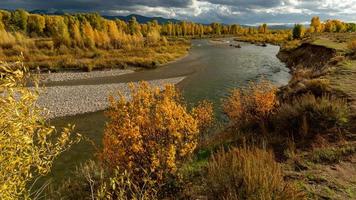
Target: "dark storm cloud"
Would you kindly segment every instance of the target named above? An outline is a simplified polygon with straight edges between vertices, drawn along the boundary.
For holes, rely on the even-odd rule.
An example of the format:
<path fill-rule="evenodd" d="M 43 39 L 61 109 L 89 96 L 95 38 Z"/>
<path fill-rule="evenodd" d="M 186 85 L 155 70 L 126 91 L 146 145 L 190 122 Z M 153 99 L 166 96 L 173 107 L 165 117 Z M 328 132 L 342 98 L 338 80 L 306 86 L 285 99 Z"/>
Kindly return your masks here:
<path fill-rule="evenodd" d="M 209 2 L 213 4 L 228 5 L 236 7 L 245 8 L 267 8 L 274 7 L 279 5 L 284 1 L 280 0 L 199 0 L 202 1 Z"/>
<path fill-rule="evenodd" d="M 309 21 L 311 16 L 318 15 L 323 19 L 336 18 L 348 21 L 356 21 L 356 0 L 261 0 L 0 0 L 0 8 L 11 9 L 23 8 L 28 10 L 41 9 L 54 9 L 63 10 L 67 12 L 73 12 L 77 11 L 84 12 L 89 12 L 96 11 L 103 14 L 118 15 L 127 15 L 132 13 L 153 16 L 169 17 L 206 23 L 214 21 L 225 23 L 255 24 L 264 22 L 271 23 L 297 23 Z"/>
<path fill-rule="evenodd" d="M 0 7 L 10 9 L 22 8 L 31 10 L 32 9 L 50 9 L 73 10 L 79 10 L 83 11 L 87 10 L 110 9 L 117 9 L 130 7 L 135 6 L 163 7 L 178 7 L 176 8 L 186 7 L 191 4 L 191 0 L 1 0 Z"/>

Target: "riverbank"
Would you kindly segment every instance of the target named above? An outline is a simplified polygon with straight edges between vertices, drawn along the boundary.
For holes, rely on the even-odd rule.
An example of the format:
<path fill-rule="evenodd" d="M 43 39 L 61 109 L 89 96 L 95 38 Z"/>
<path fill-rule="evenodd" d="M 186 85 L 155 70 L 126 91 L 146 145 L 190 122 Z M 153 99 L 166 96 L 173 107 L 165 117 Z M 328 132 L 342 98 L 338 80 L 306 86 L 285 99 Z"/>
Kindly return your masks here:
<path fill-rule="evenodd" d="M 356 82 L 355 75 L 356 64 L 347 49 L 342 48 L 347 41 L 341 44 L 332 40 L 333 36 L 327 40 L 317 37 L 315 41 L 306 41 L 297 47 L 291 48 L 281 48 L 278 54 L 279 59 L 284 62 L 291 71 L 291 79 L 288 84 L 279 88 L 278 95 L 278 104 L 275 109 L 264 122 L 266 130 L 261 130 L 258 120 L 252 120 L 248 126 L 235 126 L 233 121 L 221 131 L 211 135 L 203 141 L 192 162 L 183 167 L 182 171 L 187 175 L 189 186 L 187 194 L 199 195 L 204 188 L 204 180 L 208 178 L 217 181 L 225 180 L 220 185 L 222 190 L 226 188 L 224 184 L 229 185 L 233 183 L 224 171 L 213 177 L 207 177 L 207 169 L 211 160 L 211 155 L 215 155 L 221 148 L 230 149 L 242 147 L 253 148 L 258 147 L 273 152 L 275 156 L 272 160 L 277 161 L 283 170 L 283 179 L 295 185 L 305 197 L 300 199 L 354 199 L 356 188 L 356 139 L 355 118 L 349 115 L 355 115 L 356 111 L 354 108 L 355 90 L 353 86 Z M 221 161 L 218 165 L 222 167 L 225 163 Z M 260 170 L 256 169 L 255 175 Z M 229 109 L 234 110 L 233 105 Z M 231 170 L 230 164 L 227 169 Z M 235 105 L 240 105 L 238 101 Z"/>
<path fill-rule="evenodd" d="M 350 110 L 350 116 L 347 126 L 340 130 L 323 130 L 324 134 L 331 134 L 333 139 L 320 139 L 314 147 L 305 149 L 295 149 L 293 152 L 293 157 L 282 163 L 285 168 L 286 177 L 297 182 L 303 189 L 310 199 L 320 198 L 331 199 L 354 199 L 356 188 L 356 123 L 356 91 L 354 86 L 356 83 L 356 63 L 350 52 L 346 47 L 348 42 L 353 38 L 351 34 L 321 34 L 316 36 L 311 40 L 306 41 L 298 47 L 293 49 L 282 49 L 277 56 L 291 69 L 292 75 L 292 79 L 289 84 L 281 89 L 281 97 L 282 101 L 288 101 L 288 99 L 299 98 L 305 94 L 312 94 L 319 97 L 325 95 L 345 100 L 349 106 Z M 342 135 L 342 139 L 336 139 Z M 343 38 L 341 43 L 339 38 Z"/>
<path fill-rule="evenodd" d="M 115 96 L 119 92 L 124 95 L 128 98 L 130 97 L 129 90 L 129 83 L 117 83 L 115 84 L 106 84 L 88 85 L 66 86 L 59 86 L 49 87 L 45 88 L 40 91 L 40 96 L 37 102 L 39 106 L 48 110 L 48 118 L 50 119 L 54 118 L 94 112 L 106 109 L 109 105 L 108 97 L 111 95 Z M 162 88 L 165 84 L 177 84 L 185 78 L 183 77 L 176 77 L 178 78 L 161 79 L 149 81 L 150 84 L 156 87 Z"/>
<path fill-rule="evenodd" d="M 36 48 L 3 49 L 0 53 L 0 60 L 10 63 L 20 60 L 31 69 L 35 70 L 38 69 L 42 72 L 85 71 L 91 71 L 109 69 L 124 69 L 132 67 L 148 69 L 152 69 L 183 57 L 188 54 L 191 45 L 189 40 L 181 39 L 172 39 L 164 44 L 160 43 L 156 45 L 136 47 L 134 47 L 123 49 L 89 49 L 71 48 L 62 46 L 60 49 L 36 49 Z"/>

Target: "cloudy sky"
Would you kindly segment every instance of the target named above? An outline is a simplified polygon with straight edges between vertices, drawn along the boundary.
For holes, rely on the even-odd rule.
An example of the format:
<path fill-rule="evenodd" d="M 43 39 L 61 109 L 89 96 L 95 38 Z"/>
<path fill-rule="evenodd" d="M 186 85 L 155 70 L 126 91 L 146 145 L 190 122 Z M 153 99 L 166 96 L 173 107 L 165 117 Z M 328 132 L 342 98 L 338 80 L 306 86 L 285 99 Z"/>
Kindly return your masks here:
<path fill-rule="evenodd" d="M 120 15 L 139 14 L 147 16 L 157 16 L 187 20 L 204 23 L 209 23 L 214 21 L 225 23 L 255 24 L 266 22 L 271 24 L 302 23 L 309 21 L 311 16 L 318 15 L 324 20 L 330 18 L 356 22 L 356 0 L 0 0 L 0 8 L 10 9 L 23 8 L 28 10 L 41 9 L 57 9 L 72 12 L 78 11 L 83 12 L 89 12 L 96 11 L 106 15 Z"/>

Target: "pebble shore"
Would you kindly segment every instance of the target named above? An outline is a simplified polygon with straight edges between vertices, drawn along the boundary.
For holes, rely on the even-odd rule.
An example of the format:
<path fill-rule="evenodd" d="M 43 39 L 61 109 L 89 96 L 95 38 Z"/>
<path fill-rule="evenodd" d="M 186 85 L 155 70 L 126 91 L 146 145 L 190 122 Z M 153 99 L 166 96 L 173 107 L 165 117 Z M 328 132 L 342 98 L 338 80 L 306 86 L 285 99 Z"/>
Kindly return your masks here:
<path fill-rule="evenodd" d="M 128 83 L 119 83 L 115 84 L 84 85 L 68 86 L 59 86 L 49 87 L 41 89 L 39 98 L 37 102 L 38 106 L 45 108 L 48 112 L 48 119 L 59 117 L 69 116 L 86 113 L 99 111 L 105 109 L 109 106 L 108 97 L 111 95 L 116 95 L 119 91 L 128 97 L 130 96 L 129 91 Z M 148 81 L 151 85 L 162 88 L 166 84 L 176 84 L 183 80 L 186 77 L 178 77 L 174 78 L 164 79 Z M 78 76 L 78 74 L 72 75 L 69 73 L 63 73 L 57 74 L 57 78 L 51 80 L 69 80 L 68 77 Z M 90 77 L 97 77 L 103 74 L 100 73 L 90 75 Z M 61 74 L 65 74 L 65 76 L 61 77 Z"/>
<path fill-rule="evenodd" d="M 113 69 L 113 70 L 96 71 L 90 72 L 69 72 L 57 73 L 41 74 L 40 77 L 41 82 L 45 83 L 50 82 L 66 81 L 73 80 L 84 79 L 95 78 L 106 77 L 122 75 L 132 73 L 135 71 L 131 70 Z"/>

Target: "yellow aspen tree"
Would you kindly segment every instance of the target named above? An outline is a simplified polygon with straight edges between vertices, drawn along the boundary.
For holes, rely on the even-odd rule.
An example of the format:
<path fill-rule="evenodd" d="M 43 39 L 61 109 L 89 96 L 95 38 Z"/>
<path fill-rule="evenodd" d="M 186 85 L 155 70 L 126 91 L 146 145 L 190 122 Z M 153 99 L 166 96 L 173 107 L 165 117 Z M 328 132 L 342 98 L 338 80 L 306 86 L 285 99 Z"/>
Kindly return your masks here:
<path fill-rule="evenodd" d="M 42 35 L 45 27 L 45 18 L 43 16 L 35 14 L 30 14 L 32 15 L 29 15 L 27 23 L 27 31 L 31 34 Z"/>
<path fill-rule="evenodd" d="M 73 46 L 82 48 L 83 46 L 84 48 L 84 45 L 80 30 L 79 26 L 79 22 L 74 22 L 69 25 L 69 31 L 71 35 L 72 41 Z"/>
<path fill-rule="evenodd" d="M 106 23 L 108 36 L 110 39 L 110 40 L 112 47 L 116 49 L 119 48 L 120 44 L 119 40 L 120 38 L 120 32 L 115 22 L 113 21 L 107 21 Z"/>
<path fill-rule="evenodd" d="M 71 136 L 72 127 L 66 128 L 60 133 L 56 132 L 55 127 L 49 125 L 44 116 L 44 110 L 37 106 L 38 88 L 32 89 L 27 87 L 28 77 L 27 70 L 20 64 L 17 66 L 0 63 L 0 145 L 0 199 L 12 200 L 21 199 L 31 199 L 31 192 L 28 186 L 37 178 L 45 175 L 49 173 L 52 167 L 54 159 L 58 157 L 61 153 L 80 140 L 80 136 L 73 138 Z"/>
<path fill-rule="evenodd" d="M 95 46 L 95 37 L 93 29 L 89 22 L 85 21 L 82 25 L 82 30 L 83 38 L 85 46 L 85 47 L 90 48 L 94 48 Z"/>
<path fill-rule="evenodd" d="M 313 17 L 311 21 L 311 25 L 310 26 L 314 28 L 312 29 L 314 33 L 315 32 L 318 33 L 322 31 L 322 26 L 320 20 L 320 18 L 316 16 L 317 17 Z"/>

